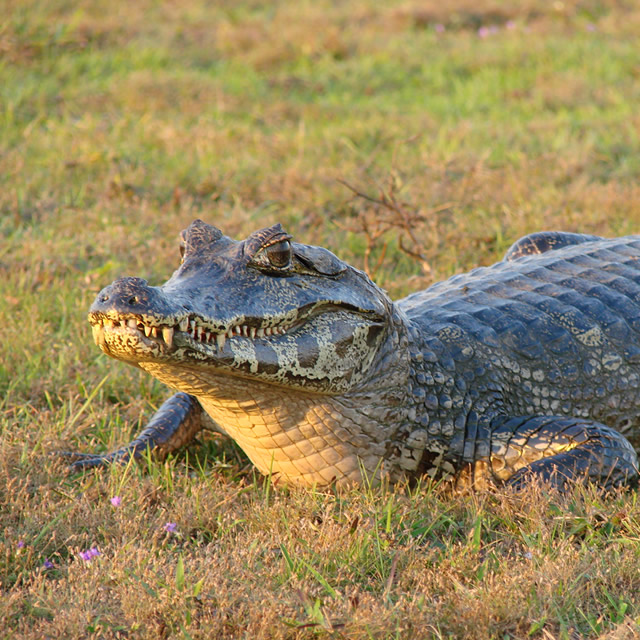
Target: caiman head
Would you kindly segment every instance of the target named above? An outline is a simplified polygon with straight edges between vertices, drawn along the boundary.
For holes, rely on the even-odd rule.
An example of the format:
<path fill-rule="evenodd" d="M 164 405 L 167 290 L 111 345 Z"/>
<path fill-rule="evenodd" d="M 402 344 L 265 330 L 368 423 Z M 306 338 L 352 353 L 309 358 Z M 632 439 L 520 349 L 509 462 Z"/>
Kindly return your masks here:
<path fill-rule="evenodd" d="M 403 317 L 385 294 L 364 275 L 324 249 L 295 243 L 279 224 L 256 232 L 242 241 L 233 241 L 214 227 L 196 219 L 182 234 L 182 264 L 166 283 L 156 288 L 140 278 L 120 278 L 99 293 L 88 314 L 96 342 L 106 354 L 140 367 L 172 387 L 195 396 L 214 424 L 237 442 L 262 473 L 303 485 L 361 481 L 362 468 L 372 477 L 381 472 L 381 460 L 388 458 L 392 437 L 407 411 L 408 339 Z"/>
<path fill-rule="evenodd" d="M 390 325 L 392 304 L 385 294 L 362 273 L 322 248 L 295 243 L 279 224 L 253 233 L 242 241 L 234 241 L 201 220 L 195 220 L 181 235 L 182 263 L 168 281 L 159 287 L 149 286 L 145 280 L 131 277 L 119 278 L 99 293 L 88 314 L 95 341 L 106 354 L 141 367 L 180 389 L 181 369 L 242 378 L 324 394 L 341 394 L 361 384 L 373 363 Z M 162 370 L 171 370 L 171 375 L 157 375 Z"/>

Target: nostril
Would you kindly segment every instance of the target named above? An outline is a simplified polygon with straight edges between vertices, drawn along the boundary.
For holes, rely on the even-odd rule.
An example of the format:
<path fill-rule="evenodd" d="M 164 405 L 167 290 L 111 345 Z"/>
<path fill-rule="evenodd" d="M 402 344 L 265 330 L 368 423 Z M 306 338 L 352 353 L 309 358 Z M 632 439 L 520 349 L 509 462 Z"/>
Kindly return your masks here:
<path fill-rule="evenodd" d="M 109 296 L 108 295 L 104 295 L 100 296 L 100 302 L 105 302 L 109 300 Z"/>
<path fill-rule="evenodd" d="M 129 298 L 128 303 L 130 305 L 134 305 L 138 303 L 138 298 L 137 296 L 133 296 Z"/>

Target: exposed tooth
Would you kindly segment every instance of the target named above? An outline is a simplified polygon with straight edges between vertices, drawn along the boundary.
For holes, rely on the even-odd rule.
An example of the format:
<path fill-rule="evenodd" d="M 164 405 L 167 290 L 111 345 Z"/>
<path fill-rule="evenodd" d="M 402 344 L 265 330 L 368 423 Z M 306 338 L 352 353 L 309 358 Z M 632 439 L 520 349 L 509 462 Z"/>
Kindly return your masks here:
<path fill-rule="evenodd" d="M 180 321 L 179 326 L 180 331 L 185 332 L 188 330 L 189 324 L 189 318 L 185 318 Z"/>
<path fill-rule="evenodd" d="M 152 328 L 150 326 L 146 325 L 144 325 L 144 332 L 147 337 L 149 337 L 150 336 L 152 332 Z"/>
<path fill-rule="evenodd" d="M 173 346 L 172 345 L 174 332 L 174 329 L 171 327 L 164 327 L 162 330 L 162 335 L 164 340 L 169 347 Z"/>
<path fill-rule="evenodd" d="M 272 333 L 272 329 L 270 327 L 266 327 L 264 330 L 264 334 L 267 336 L 270 336 Z"/>
<path fill-rule="evenodd" d="M 105 343 L 104 330 L 101 324 L 93 324 L 92 327 L 92 333 L 94 341 L 98 346 L 102 347 Z"/>
<path fill-rule="evenodd" d="M 159 331 L 157 327 L 152 327 L 152 328 L 151 332 L 153 337 L 157 338 L 159 334 Z"/>
<path fill-rule="evenodd" d="M 246 325 L 244 325 L 241 327 L 242 331 L 242 335 L 246 337 L 248 337 L 248 326 Z"/>
<path fill-rule="evenodd" d="M 205 340 L 208 342 L 209 342 L 211 338 L 211 334 L 212 333 L 204 331 Z"/>
<path fill-rule="evenodd" d="M 265 330 L 262 328 L 258 328 L 257 331 L 257 337 L 262 338 L 263 338 L 265 334 Z"/>
<path fill-rule="evenodd" d="M 256 336 L 257 331 L 255 327 L 251 327 L 249 331 L 250 331 L 250 336 L 253 340 Z"/>
<path fill-rule="evenodd" d="M 128 321 L 127 319 L 127 326 L 131 327 L 129 328 L 137 329 L 138 321 L 132 318 L 131 317 Z"/>
<path fill-rule="evenodd" d="M 219 350 L 220 349 L 224 348 L 225 343 L 226 339 L 226 334 L 222 333 L 220 333 L 216 335 L 216 339 Z"/>
<path fill-rule="evenodd" d="M 234 334 L 233 329 L 234 328 L 230 328 L 226 333 L 226 337 L 231 338 L 232 338 Z"/>
<path fill-rule="evenodd" d="M 234 326 L 234 330 L 237 335 L 241 335 L 242 334 L 242 330 L 240 326 L 236 326 L 235 328 Z"/>
<path fill-rule="evenodd" d="M 104 323 L 105 327 L 110 328 L 114 327 L 114 321 L 109 318 L 105 318 L 104 321 Z"/>
<path fill-rule="evenodd" d="M 196 327 L 196 323 L 195 320 L 191 320 L 189 324 L 192 332 L 195 332 Z"/>

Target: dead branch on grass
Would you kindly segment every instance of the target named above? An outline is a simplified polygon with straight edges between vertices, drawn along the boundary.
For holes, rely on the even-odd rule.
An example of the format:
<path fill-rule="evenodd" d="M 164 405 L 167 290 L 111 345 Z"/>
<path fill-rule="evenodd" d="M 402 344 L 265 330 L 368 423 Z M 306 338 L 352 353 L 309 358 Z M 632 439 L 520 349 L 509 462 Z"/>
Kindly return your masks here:
<path fill-rule="evenodd" d="M 378 185 L 378 196 L 371 195 L 342 179 L 338 180 L 354 194 L 354 198 L 366 202 L 368 206 L 354 206 L 353 214 L 347 224 L 335 223 L 344 230 L 363 235 L 366 241 L 364 256 L 364 270 L 373 280 L 384 261 L 390 239 L 389 232 L 394 231 L 398 234 L 398 248 L 404 253 L 419 264 L 423 277 L 428 281 L 433 280 L 433 271 L 425 248 L 437 245 L 439 241 L 438 224 L 438 214 L 448 210 L 454 205 L 451 201 L 427 210 L 422 210 L 418 207 L 402 200 L 399 195 L 402 185 L 398 173 L 391 171 L 383 185 Z M 371 256 L 377 254 L 375 264 L 371 265 Z"/>

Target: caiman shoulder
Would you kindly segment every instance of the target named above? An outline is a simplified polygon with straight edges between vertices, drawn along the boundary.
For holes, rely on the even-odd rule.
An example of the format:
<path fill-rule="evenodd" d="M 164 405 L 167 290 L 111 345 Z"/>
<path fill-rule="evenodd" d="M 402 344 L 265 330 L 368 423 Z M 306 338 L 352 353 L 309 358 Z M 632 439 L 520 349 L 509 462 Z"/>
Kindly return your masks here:
<path fill-rule="evenodd" d="M 392 482 L 423 475 L 448 476 L 459 485 L 505 482 L 518 487 L 531 476 L 562 486 L 569 480 L 591 481 L 606 488 L 635 484 L 639 476 L 635 447 L 640 447 L 640 236 L 612 239 L 558 232 L 535 233 L 516 242 L 501 262 L 454 277 L 394 302 L 363 273 L 324 249 L 298 243 L 278 225 L 254 232 L 241 242 L 229 239 L 218 229 L 197 219 L 182 234 L 182 265 L 158 288 L 139 278 L 119 278 L 99 293 L 88 314 L 96 344 L 108 355 L 142 368 L 175 390 L 135 441 L 112 453 L 82 456 L 73 467 L 90 467 L 141 455 L 148 447 L 163 455 L 188 443 L 202 428 L 214 428 L 234 439 L 260 471 L 282 482 L 300 485 L 350 484 L 387 478 Z"/>

